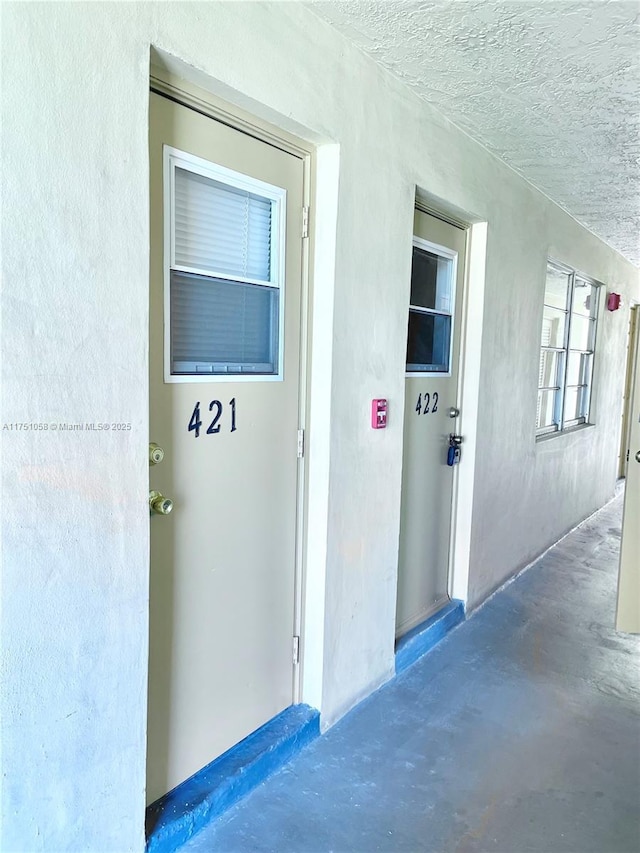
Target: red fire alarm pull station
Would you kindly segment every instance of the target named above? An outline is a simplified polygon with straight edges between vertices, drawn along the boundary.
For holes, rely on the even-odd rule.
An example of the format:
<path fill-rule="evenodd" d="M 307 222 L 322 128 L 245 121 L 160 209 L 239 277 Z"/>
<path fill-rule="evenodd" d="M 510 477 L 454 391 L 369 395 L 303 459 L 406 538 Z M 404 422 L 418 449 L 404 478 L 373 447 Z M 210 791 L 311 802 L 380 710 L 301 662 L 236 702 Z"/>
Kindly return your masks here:
<path fill-rule="evenodd" d="M 373 399 L 371 409 L 371 425 L 373 429 L 384 429 L 387 425 L 387 415 L 388 405 L 386 399 Z"/>
<path fill-rule="evenodd" d="M 621 298 L 620 294 L 612 292 L 608 294 L 607 303 L 607 310 L 612 311 L 618 310 L 621 306 Z"/>

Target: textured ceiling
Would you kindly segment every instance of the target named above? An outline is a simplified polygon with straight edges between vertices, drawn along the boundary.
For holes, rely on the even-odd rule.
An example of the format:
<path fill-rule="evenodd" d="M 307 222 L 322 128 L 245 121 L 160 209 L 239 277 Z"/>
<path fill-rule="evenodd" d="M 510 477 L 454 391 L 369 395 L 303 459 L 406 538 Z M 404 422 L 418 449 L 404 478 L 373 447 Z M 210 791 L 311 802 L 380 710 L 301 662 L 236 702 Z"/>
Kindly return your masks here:
<path fill-rule="evenodd" d="M 366 2 L 312 2 L 312 9 L 417 93 L 489 149 L 613 247 L 640 266 L 640 3 L 623 0 L 538 0 L 458 0 Z"/>

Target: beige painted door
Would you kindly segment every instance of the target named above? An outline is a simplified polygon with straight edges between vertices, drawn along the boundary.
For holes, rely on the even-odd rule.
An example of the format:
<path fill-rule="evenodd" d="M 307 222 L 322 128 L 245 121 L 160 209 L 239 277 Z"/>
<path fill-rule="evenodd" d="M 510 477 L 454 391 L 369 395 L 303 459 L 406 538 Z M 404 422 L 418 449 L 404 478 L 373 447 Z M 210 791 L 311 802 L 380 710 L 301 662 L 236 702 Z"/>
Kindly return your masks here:
<path fill-rule="evenodd" d="M 633 386 L 631 392 L 630 405 L 629 458 L 626 477 L 617 605 L 616 626 L 617 630 L 632 633 L 640 633 L 640 362 L 640 347 L 636 346 Z"/>
<path fill-rule="evenodd" d="M 457 394 L 466 232 L 417 210 L 414 222 L 414 239 L 405 394 L 403 463 L 398 587 L 396 617 L 396 635 L 401 636 L 426 619 L 449 601 L 448 581 L 454 471 L 447 463 L 449 435 L 458 433 Z M 460 453 L 464 458 L 464 443 Z"/>
<path fill-rule="evenodd" d="M 151 275 L 150 279 L 150 440 L 164 449 L 164 460 L 150 467 L 150 487 L 174 502 L 170 515 L 151 514 L 150 638 L 147 796 L 150 803 L 193 774 L 293 702 L 295 669 L 293 658 L 298 460 L 303 164 L 299 158 L 153 93 L 150 106 Z"/>

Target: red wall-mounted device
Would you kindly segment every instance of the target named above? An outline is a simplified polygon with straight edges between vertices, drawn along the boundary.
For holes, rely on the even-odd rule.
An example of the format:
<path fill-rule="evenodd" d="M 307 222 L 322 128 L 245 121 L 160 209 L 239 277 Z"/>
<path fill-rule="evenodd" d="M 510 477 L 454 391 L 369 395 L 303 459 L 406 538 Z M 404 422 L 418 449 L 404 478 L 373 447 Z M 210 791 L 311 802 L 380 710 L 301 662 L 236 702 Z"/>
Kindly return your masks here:
<path fill-rule="evenodd" d="M 621 295 L 616 293 L 612 292 L 608 294 L 607 303 L 607 310 L 611 311 L 615 311 L 619 309 L 621 305 Z"/>
<path fill-rule="evenodd" d="M 387 415 L 388 405 L 386 399 L 373 399 L 371 407 L 371 425 L 373 429 L 382 429 L 387 427 Z"/>

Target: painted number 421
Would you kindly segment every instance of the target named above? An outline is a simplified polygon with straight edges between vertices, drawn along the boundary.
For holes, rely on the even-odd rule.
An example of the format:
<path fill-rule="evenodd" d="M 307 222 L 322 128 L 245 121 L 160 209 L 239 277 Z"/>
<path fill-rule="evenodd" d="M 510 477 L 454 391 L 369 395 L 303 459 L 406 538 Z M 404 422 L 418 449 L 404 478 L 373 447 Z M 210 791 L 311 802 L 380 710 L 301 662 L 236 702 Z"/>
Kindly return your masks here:
<path fill-rule="evenodd" d="M 206 430 L 206 434 L 210 435 L 220 433 L 222 424 L 220 422 L 223 412 L 223 404 L 218 400 L 212 400 L 209 405 L 209 412 L 213 412 L 213 418 Z M 202 421 L 200 411 L 200 402 L 198 401 L 195 406 L 188 425 L 188 432 L 194 432 L 194 438 L 199 438 L 202 425 Z M 230 432 L 236 431 L 236 401 L 233 397 L 229 402 L 229 406 L 231 410 L 230 425 Z"/>

